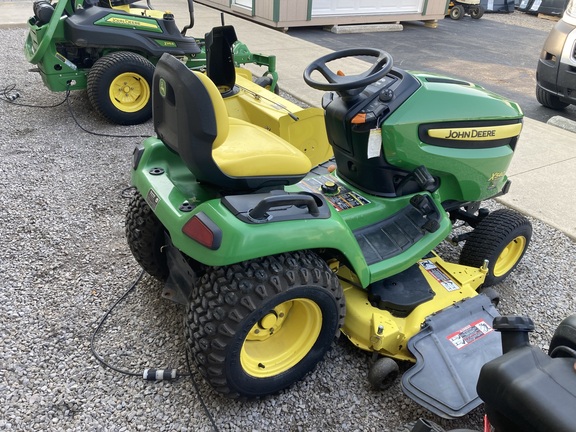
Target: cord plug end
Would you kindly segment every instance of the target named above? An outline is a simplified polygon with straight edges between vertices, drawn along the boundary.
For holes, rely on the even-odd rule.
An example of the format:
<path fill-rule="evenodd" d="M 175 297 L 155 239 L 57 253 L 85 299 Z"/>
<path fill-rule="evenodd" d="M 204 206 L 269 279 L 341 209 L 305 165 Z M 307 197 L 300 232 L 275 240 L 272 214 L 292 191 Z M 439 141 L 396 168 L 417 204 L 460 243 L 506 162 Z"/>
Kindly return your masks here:
<path fill-rule="evenodd" d="M 143 379 L 149 381 L 173 380 L 177 378 L 178 374 L 176 369 L 157 369 L 149 368 L 144 370 L 143 375 Z"/>

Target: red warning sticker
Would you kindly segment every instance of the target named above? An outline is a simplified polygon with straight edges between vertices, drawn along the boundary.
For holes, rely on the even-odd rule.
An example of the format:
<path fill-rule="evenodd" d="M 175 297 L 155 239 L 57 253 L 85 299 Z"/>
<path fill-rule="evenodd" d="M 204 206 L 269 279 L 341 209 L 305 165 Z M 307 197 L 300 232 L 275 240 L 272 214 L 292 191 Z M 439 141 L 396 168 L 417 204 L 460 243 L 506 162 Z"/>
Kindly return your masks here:
<path fill-rule="evenodd" d="M 487 323 L 484 320 L 480 319 L 447 336 L 447 338 L 458 350 L 473 343 L 485 336 L 487 334 L 493 331 L 493 328 Z"/>

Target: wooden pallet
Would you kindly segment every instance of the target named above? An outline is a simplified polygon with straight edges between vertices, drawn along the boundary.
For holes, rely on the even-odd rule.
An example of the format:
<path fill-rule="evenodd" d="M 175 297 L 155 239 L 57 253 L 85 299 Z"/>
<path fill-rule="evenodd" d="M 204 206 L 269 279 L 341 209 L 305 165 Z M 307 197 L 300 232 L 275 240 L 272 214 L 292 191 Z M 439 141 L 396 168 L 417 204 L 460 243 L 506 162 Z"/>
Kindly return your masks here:
<path fill-rule="evenodd" d="M 556 16 L 548 15 L 540 13 L 538 14 L 538 18 L 546 19 L 552 21 L 558 21 L 560 20 L 560 16 Z"/>

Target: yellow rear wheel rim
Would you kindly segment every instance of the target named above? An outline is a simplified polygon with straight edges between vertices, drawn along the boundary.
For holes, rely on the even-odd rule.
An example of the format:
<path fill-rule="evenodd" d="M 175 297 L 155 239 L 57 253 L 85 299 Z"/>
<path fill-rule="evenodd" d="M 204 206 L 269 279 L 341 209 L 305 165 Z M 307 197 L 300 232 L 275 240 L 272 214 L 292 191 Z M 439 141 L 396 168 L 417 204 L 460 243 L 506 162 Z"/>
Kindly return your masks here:
<path fill-rule="evenodd" d="M 322 326 L 322 311 L 314 301 L 308 299 L 298 298 L 280 304 L 263 316 L 250 330 L 243 344 L 240 355 L 241 366 L 246 373 L 257 378 L 265 378 L 275 376 L 289 370 L 304 358 L 311 350 L 319 336 Z"/>
<path fill-rule="evenodd" d="M 111 83 L 109 89 L 109 94 L 112 104 L 119 110 L 125 112 L 137 112 L 141 110 L 146 106 L 150 99 L 151 95 L 150 87 L 145 78 L 138 74 L 133 72 L 129 72 L 118 75 Z"/>
<path fill-rule="evenodd" d="M 526 247 L 526 238 L 523 236 L 518 236 L 509 243 L 503 250 L 495 262 L 494 271 L 493 270 L 494 276 L 499 277 L 509 272 L 516 264 L 520 259 Z"/>

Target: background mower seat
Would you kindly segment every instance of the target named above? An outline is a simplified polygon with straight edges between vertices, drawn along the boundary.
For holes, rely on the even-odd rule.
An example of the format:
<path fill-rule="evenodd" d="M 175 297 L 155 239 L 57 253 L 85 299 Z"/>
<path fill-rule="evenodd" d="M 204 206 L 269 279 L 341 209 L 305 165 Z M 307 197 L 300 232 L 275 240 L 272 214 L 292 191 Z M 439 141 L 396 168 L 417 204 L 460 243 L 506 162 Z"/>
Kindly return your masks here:
<path fill-rule="evenodd" d="M 234 193 L 276 188 L 299 182 L 312 167 L 306 155 L 278 136 L 260 127 L 239 119 L 230 118 L 221 95 L 216 86 L 206 75 L 192 71 L 173 56 L 164 53 L 156 67 L 153 80 L 153 114 L 155 131 L 164 144 L 179 155 L 198 181 L 211 184 L 228 193 Z"/>

